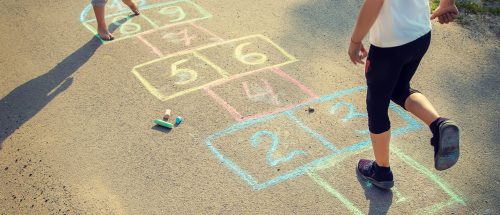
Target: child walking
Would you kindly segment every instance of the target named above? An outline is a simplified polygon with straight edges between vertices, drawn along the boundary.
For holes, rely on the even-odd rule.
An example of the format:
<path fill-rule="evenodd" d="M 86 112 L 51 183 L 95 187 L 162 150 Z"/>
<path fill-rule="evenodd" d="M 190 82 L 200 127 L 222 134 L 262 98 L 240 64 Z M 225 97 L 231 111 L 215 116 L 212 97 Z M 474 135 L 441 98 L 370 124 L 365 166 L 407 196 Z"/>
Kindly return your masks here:
<path fill-rule="evenodd" d="M 376 186 L 383 189 L 391 189 L 394 185 L 393 175 L 390 168 L 389 155 L 389 146 L 391 135 L 388 107 L 391 100 L 416 116 L 428 125 L 433 135 L 430 142 L 434 149 L 434 165 L 437 170 L 444 170 L 453 166 L 459 158 L 459 128 L 454 122 L 446 118 L 441 117 L 425 96 L 417 90 L 410 87 L 410 81 L 415 73 L 430 44 L 431 36 L 431 19 L 437 18 L 441 24 L 449 23 L 458 16 L 458 10 L 454 0 L 441 0 L 438 9 L 430 16 L 429 0 L 366 0 L 362 7 L 354 30 L 351 39 L 348 53 L 353 64 L 365 64 L 365 74 L 368 88 L 366 101 L 368 116 L 368 125 L 374 153 L 375 160 L 360 159 L 356 169 L 358 173 L 365 179 L 370 181 Z M 361 42 L 368 32 L 371 45 L 368 53 Z M 368 57 L 365 63 L 364 58 Z"/>
<path fill-rule="evenodd" d="M 93 8 L 98 25 L 98 34 L 101 39 L 105 41 L 109 41 L 114 39 L 113 35 L 110 33 L 107 27 L 105 20 L 105 6 L 108 0 L 92 0 L 91 3 L 93 6 Z M 135 15 L 139 15 L 140 13 L 136 4 L 131 0 L 122 0 L 132 11 Z"/>

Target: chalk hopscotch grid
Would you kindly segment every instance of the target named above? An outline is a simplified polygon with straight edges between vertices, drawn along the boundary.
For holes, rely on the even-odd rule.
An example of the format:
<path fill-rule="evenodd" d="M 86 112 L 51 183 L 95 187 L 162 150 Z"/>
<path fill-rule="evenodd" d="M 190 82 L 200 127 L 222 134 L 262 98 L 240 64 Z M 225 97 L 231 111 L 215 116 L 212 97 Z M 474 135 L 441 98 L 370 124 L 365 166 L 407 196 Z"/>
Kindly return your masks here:
<path fill-rule="evenodd" d="M 269 112 L 265 113 L 261 113 L 244 117 L 232 106 L 211 89 L 212 88 L 240 78 L 243 76 L 234 76 L 214 83 L 204 88 L 205 92 L 209 94 L 214 100 L 230 113 L 236 121 L 240 122 L 261 117 L 269 114 L 273 114 L 285 111 L 301 104 L 309 100 L 314 99 L 319 97 L 315 93 L 300 82 L 293 78 L 287 74 L 282 70 L 278 68 L 271 68 L 270 71 L 276 74 L 284 80 L 297 87 L 310 97 L 298 103 L 288 105 L 284 107 L 278 108 Z M 267 70 L 261 70 L 260 72 L 270 72 Z M 244 75 L 250 75 L 245 73 Z"/>
<path fill-rule="evenodd" d="M 422 174 L 439 187 L 445 194 L 449 196 L 449 199 L 439 202 L 418 210 L 417 214 L 433 214 L 446 207 L 454 204 L 465 205 L 465 201 L 449 187 L 449 185 L 441 178 L 409 156 L 404 153 L 403 151 L 392 144 L 390 148 L 391 153 L 394 154 L 404 162 Z M 307 175 L 316 183 L 323 188 L 335 198 L 339 199 L 349 211 L 354 214 L 363 214 L 359 208 L 340 192 L 333 187 L 329 182 L 318 174 L 317 171 L 328 169 L 333 166 L 336 165 L 346 158 L 355 154 L 358 154 L 370 149 L 372 147 L 365 147 L 357 151 L 353 151 L 331 159 L 323 164 L 319 165 L 307 172 Z"/>
<path fill-rule="evenodd" d="M 151 42 L 147 40 L 144 36 L 145 35 L 156 32 L 162 30 L 164 30 L 175 27 L 177 26 L 169 26 L 168 28 L 160 29 L 153 29 L 149 31 L 143 32 L 137 34 L 136 37 L 141 41 L 147 46 L 153 50 L 151 51 L 160 57 L 160 58 L 165 57 L 166 53 L 167 55 L 171 55 L 177 53 L 179 52 L 163 53 L 158 47 L 154 46 Z M 211 36 L 214 40 L 215 41 L 211 43 L 223 42 L 225 40 L 220 37 L 214 33 L 204 28 L 193 23 L 186 23 L 198 30 Z M 199 48 L 207 44 L 202 44 L 204 45 L 193 46 L 190 48 L 188 48 L 180 51 L 194 51 Z"/>
<path fill-rule="evenodd" d="M 222 41 L 220 42 L 216 42 L 189 50 L 185 50 L 156 59 L 136 66 L 132 69 L 132 73 L 137 77 L 149 92 L 160 100 L 165 101 L 208 87 L 230 79 L 232 80 L 238 77 L 242 77 L 248 75 L 258 72 L 285 65 L 298 61 L 296 58 L 287 52 L 268 38 L 260 34 L 256 34 L 229 40 Z M 175 57 L 192 54 L 197 56 L 204 61 L 213 68 L 221 75 L 220 79 L 189 89 L 178 92 L 173 94 L 169 96 L 165 95 L 155 87 L 151 84 L 140 74 L 139 69 L 142 67 L 165 60 L 169 58 Z M 263 40 L 271 45 L 288 59 L 287 61 L 273 65 L 266 66 L 258 69 L 234 75 L 228 77 L 229 73 L 210 61 L 208 57 L 201 55 L 199 52 L 203 50 L 236 42 L 251 39 L 253 39 L 256 38 Z"/>
<path fill-rule="evenodd" d="M 138 35 L 146 34 L 150 33 L 167 28 L 194 22 L 200 20 L 207 19 L 213 17 L 212 14 L 207 11 L 202 7 L 191 1 L 187 0 L 179 0 L 177 1 L 173 1 L 154 4 L 140 7 L 141 10 L 145 10 L 164 6 L 169 5 L 174 5 L 178 3 L 184 2 L 189 4 L 192 6 L 200 13 L 201 17 L 195 18 L 190 19 L 169 24 L 163 26 L 159 26 L 153 21 L 149 18 L 143 13 L 138 16 L 134 16 L 128 15 L 127 21 L 133 17 L 142 18 L 144 19 L 152 25 L 153 29 L 146 31 L 135 33 L 115 39 L 111 41 L 105 41 L 100 38 L 98 34 L 96 29 L 92 25 L 88 24 L 97 20 L 93 19 L 81 21 L 82 24 L 89 30 L 104 44 L 108 44 L 134 37 Z M 108 18 L 121 15 L 129 14 L 131 12 L 126 11 L 120 12 L 104 16 Z"/>
<path fill-rule="evenodd" d="M 370 146 L 370 140 L 361 141 L 343 149 L 337 149 L 334 144 L 302 122 L 295 114 L 298 111 L 302 110 L 305 106 L 316 103 L 321 103 L 336 99 L 340 97 L 364 90 L 367 88 L 363 86 L 337 92 L 301 104 L 281 113 L 271 114 L 255 119 L 249 120 L 233 125 L 228 128 L 213 134 L 206 139 L 205 143 L 215 156 L 225 164 L 230 170 L 241 178 L 255 190 L 260 190 L 265 189 L 284 181 L 292 179 L 298 176 L 302 175 L 316 167 L 341 154 L 356 151 Z M 287 117 L 299 127 L 303 129 L 315 139 L 321 142 L 332 154 L 320 158 L 303 165 L 293 170 L 260 183 L 249 173 L 242 169 L 233 161 L 225 156 L 214 146 L 214 142 L 221 137 L 228 136 L 238 131 L 260 123 L 265 123 L 278 117 L 283 115 Z M 390 105 L 392 109 L 407 122 L 407 126 L 395 129 L 393 133 L 393 137 L 421 128 L 421 124 L 394 105 Z"/>
<path fill-rule="evenodd" d="M 80 15 L 80 22 L 85 22 L 89 21 L 87 18 L 87 17 L 92 9 L 92 4 L 88 4 L 82 11 Z M 142 10 L 147 8 L 148 7 L 152 7 L 159 3 L 153 4 L 147 4 L 147 1 L 145 0 L 141 0 L 138 4 L 139 9 Z M 128 13 L 130 13 L 131 12 L 127 9 L 126 11 L 122 11 L 105 15 L 105 18 L 108 18 L 113 16 L 120 15 Z M 116 0 L 113 0 L 112 3 L 115 3 Z"/>
<path fill-rule="evenodd" d="M 357 90 L 363 89 L 363 87 L 359 87 L 334 93 L 326 96 L 320 97 L 296 80 L 290 77 L 277 67 L 283 65 L 275 65 L 274 67 L 266 68 L 235 75 L 229 78 L 224 78 L 202 86 L 191 91 L 197 90 L 202 88 L 209 89 L 209 87 L 267 69 L 271 69 L 279 75 L 284 74 L 283 78 L 288 79 L 295 85 L 301 85 L 313 99 L 288 110 L 276 113 L 257 115 L 253 117 L 246 118 L 244 122 L 235 125 L 225 130 L 226 134 L 221 136 L 222 132 L 218 132 L 207 138 L 205 142 L 215 155 L 221 160 L 234 172 L 256 190 L 264 189 L 286 180 L 299 176 L 306 173 L 317 183 L 339 200 L 354 214 L 360 214 L 360 210 L 353 205 L 349 200 L 339 193 L 314 171 L 324 168 L 328 168 L 338 162 L 341 154 L 346 155 L 359 153 L 360 150 L 365 150 L 369 149 L 370 141 L 362 141 L 349 147 L 339 150 L 325 138 L 307 126 L 294 114 L 294 110 L 300 109 L 314 102 L 324 102 L 350 93 Z M 222 155 L 211 143 L 214 140 L 221 137 L 240 130 L 244 127 L 274 119 L 281 115 L 286 115 L 291 120 L 302 128 L 313 137 L 323 143 L 326 148 L 333 152 L 333 154 L 316 160 L 297 168 L 293 171 L 270 180 L 264 183 L 258 183 L 252 176 L 241 169 L 233 162 Z M 452 191 L 445 182 L 429 170 L 398 149 L 391 146 L 391 152 L 395 153 L 404 161 L 428 177 L 446 192 L 450 196 L 450 200 L 435 204 L 420 210 L 421 214 L 434 213 L 443 208 L 456 203 L 464 205 L 464 200 Z M 189 24 L 219 39 L 215 44 L 224 44 L 224 40 L 206 29 L 192 23 L 197 20 L 213 17 L 211 14 L 198 5 L 187 0 L 179 0 L 149 5 L 144 7 L 140 6 L 141 10 L 182 2 L 187 2 L 194 6 L 204 17 L 171 24 L 159 27 L 146 17 L 147 21 L 157 28 L 131 35 L 129 37 L 137 36 L 143 43 L 153 49 L 153 52 L 162 57 L 164 57 L 161 52 L 144 38 L 141 38 L 141 35 L 152 33 L 162 29 L 172 27 L 183 24 Z M 417 121 L 391 102 L 391 108 L 408 123 L 408 126 L 397 129 L 393 132 L 393 137 L 407 133 L 422 127 Z M 91 8 L 90 5 L 82 11 L 81 20 L 82 24 L 95 34 L 98 34 L 88 22 L 96 20 L 84 20 L 84 14 L 89 12 Z M 121 12 L 105 16 L 107 18 L 128 13 L 129 12 Z M 270 40 L 268 41 L 274 45 L 281 51 L 285 51 Z M 135 69 L 138 67 L 134 67 L 133 72 L 136 76 L 140 75 Z M 183 51 L 186 52 L 192 51 L 194 54 L 196 49 Z M 143 84 L 148 85 L 139 78 Z M 291 56 L 296 61 L 298 60 Z"/>
<path fill-rule="evenodd" d="M 430 178 L 437 184 L 451 197 L 449 201 L 445 201 L 433 205 L 423 209 L 421 211 L 425 212 L 436 211 L 450 205 L 455 203 L 464 204 L 462 199 L 447 187 L 447 185 L 436 180 L 436 176 Z M 285 176 L 294 177 L 301 175 L 302 174 L 297 175 L 297 173 L 302 173 L 304 171 L 316 182 L 321 179 L 319 175 L 314 174 L 314 168 L 319 168 L 322 164 L 317 164 L 313 161 L 310 166 L 305 165 L 303 169 L 297 169 L 300 170 L 296 173 L 292 173 Z M 243 180 L 247 181 L 247 183 L 254 184 L 254 189 L 265 189 L 267 184 L 259 184 L 251 175 L 240 169 L 246 175 L 242 175 Z M 328 141 L 307 127 L 304 127 L 302 122 L 297 118 L 292 115 L 289 115 L 293 120 L 311 134 L 324 143 Z M 352 150 L 357 148 L 361 150 L 365 150 L 369 148 L 365 146 L 371 142 L 364 141 L 359 143 L 359 145 L 353 145 L 352 148 L 348 148 L 344 149 L 345 153 L 353 152 Z M 360 210 L 356 208 L 347 198 L 341 199 L 342 203 L 346 205 L 354 214 L 358 214 Z M 399 115 L 403 117 L 407 121 L 415 119 L 405 114 L 400 114 L 404 112 L 391 103 L 392 108 L 399 112 Z M 397 136 L 403 133 L 410 132 L 410 127 L 407 127 L 394 131 L 393 136 Z M 215 84 L 218 85 L 242 77 L 249 74 L 242 74 L 220 82 Z M 324 183 L 328 183 L 323 179 L 323 183 L 321 186 L 330 193 L 334 192 L 334 188 L 330 186 L 328 188 Z M 235 163 L 229 160 L 226 165 L 232 166 L 236 171 L 240 168 Z M 274 183 L 279 183 L 280 178 L 275 178 L 277 179 L 268 181 L 270 186 Z M 331 150 L 336 152 L 336 148 L 330 144 L 324 144 Z M 221 153 L 214 152 L 219 159 L 224 159 L 224 157 Z M 313 92 L 309 90 L 308 94 L 315 98 L 317 97 Z M 327 161 L 335 160 L 330 156 L 328 156 L 324 159 Z M 338 192 L 335 197 L 339 199 L 344 197 Z M 217 151 L 217 148 L 208 146 L 213 151 Z M 321 101 L 323 99 L 329 99 L 329 96 L 318 99 Z M 279 70 L 282 72 L 279 68 L 272 68 L 273 71 Z M 306 102 L 300 106 L 305 106 L 310 103 Z M 403 154 L 398 154 L 398 156 L 407 156 Z M 403 161 L 408 162 L 408 159 L 404 158 Z M 418 170 L 422 172 L 422 165 Z M 414 163 L 411 167 L 417 168 Z M 322 160 L 318 158 L 317 162 L 321 162 Z M 257 116 L 254 118 L 261 117 L 262 116 Z M 427 171 L 432 174 L 428 169 Z M 307 168 L 313 168 L 310 170 Z M 252 118 L 248 118 L 247 120 Z"/>

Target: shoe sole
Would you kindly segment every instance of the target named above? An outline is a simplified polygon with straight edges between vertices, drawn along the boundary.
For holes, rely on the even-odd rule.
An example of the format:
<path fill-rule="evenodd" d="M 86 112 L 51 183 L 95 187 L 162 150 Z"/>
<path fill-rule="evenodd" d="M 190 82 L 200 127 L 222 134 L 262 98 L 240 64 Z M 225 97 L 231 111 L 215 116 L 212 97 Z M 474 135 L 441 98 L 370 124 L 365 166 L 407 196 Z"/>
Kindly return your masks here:
<path fill-rule="evenodd" d="M 446 121 L 439 127 L 439 131 L 440 137 L 438 150 L 435 157 L 435 168 L 438 170 L 445 170 L 451 167 L 457 163 L 460 154 L 459 151 L 459 127 L 452 121 Z"/>
<path fill-rule="evenodd" d="M 359 170 L 357 166 L 356 168 L 356 172 L 364 179 L 369 181 L 374 185 L 382 189 L 387 190 L 391 189 L 394 185 L 394 181 L 384 181 L 380 182 L 375 180 L 375 179 L 368 177 L 364 176 Z"/>

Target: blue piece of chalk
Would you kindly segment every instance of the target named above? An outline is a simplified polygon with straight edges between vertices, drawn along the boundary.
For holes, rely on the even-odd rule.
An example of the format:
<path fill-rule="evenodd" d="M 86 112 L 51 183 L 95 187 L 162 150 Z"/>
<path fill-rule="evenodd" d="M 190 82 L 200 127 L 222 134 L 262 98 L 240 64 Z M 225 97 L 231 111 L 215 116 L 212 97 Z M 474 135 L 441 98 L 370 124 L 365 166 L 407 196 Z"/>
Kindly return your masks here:
<path fill-rule="evenodd" d="M 175 123 L 178 125 L 182 122 L 182 117 L 178 116 L 177 115 Z"/>

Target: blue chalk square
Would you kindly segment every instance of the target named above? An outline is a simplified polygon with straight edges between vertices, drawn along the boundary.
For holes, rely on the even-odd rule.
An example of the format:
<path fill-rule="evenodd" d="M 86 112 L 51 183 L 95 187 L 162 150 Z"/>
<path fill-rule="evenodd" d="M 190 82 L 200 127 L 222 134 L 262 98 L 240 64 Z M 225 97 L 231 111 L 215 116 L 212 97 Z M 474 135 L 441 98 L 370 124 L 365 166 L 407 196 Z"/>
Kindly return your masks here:
<path fill-rule="evenodd" d="M 299 105 L 286 111 L 235 124 L 208 137 L 204 142 L 218 159 L 243 180 L 256 190 L 266 189 L 274 185 L 297 177 L 316 167 L 329 162 L 332 158 L 364 150 L 370 146 L 370 141 L 368 133 L 362 133 L 364 128 L 357 124 L 341 127 L 335 130 L 325 125 L 325 128 L 318 128 L 319 132 L 308 125 L 302 113 L 311 115 L 321 111 L 323 106 L 313 113 L 303 111 L 309 106 L 326 104 L 326 110 L 338 113 L 341 117 L 331 119 L 325 118 L 315 120 L 327 120 L 335 122 L 330 126 L 335 126 L 336 121 L 347 122 L 354 119 L 366 117 L 361 111 L 353 110 L 359 105 L 344 97 L 361 96 L 366 89 L 365 87 L 356 87 L 350 89 L 339 91 Z M 399 117 L 398 121 L 393 129 L 393 136 L 398 136 L 419 129 L 423 126 L 400 108 L 392 104 L 390 108 L 394 117 Z M 334 144 L 335 139 L 328 139 L 330 131 L 336 134 L 349 133 L 360 133 L 359 137 L 351 139 L 344 139 L 345 144 Z M 342 113 L 341 108 L 346 109 Z"/>
<path fill-rule="evenodd" d="M 326 141 L 334 145 L 341 151 L 355 151 L 370 145 L 370 140 L 368 126 L 368 118 L 365 101 L 366 95 L 366 87 L 358 87 L 333 93 L 319 98 L 301 105 L 288 112 L 293 113 L 295 122 L 311 131 L 314 130 L 313 136 L 317 137 L 322 141 Z M 389 115 L 391 122 L 392 136 L 398 136 L 422 128 L 422 125 L 412 117 L 404 110 L 392 102 L 389 107 Z M 315 112 L 311 113 L 304 110 L 311 106 L 315 108 Z"/>
<path fill-rule="evenodd" d="M 207 138 L 205 142 L 214 155 L 232 171 L 252 187 L 256 190 L 264 189 L 281 182 L 303 175 L 306 171 L 330 158 L 336 151 L 335 147 L 329 144 L 325 144 L 315 139 L 289 119 L 287 115 L 282 114 L 265 117 L 240 123 L 218 132 Z"/>

